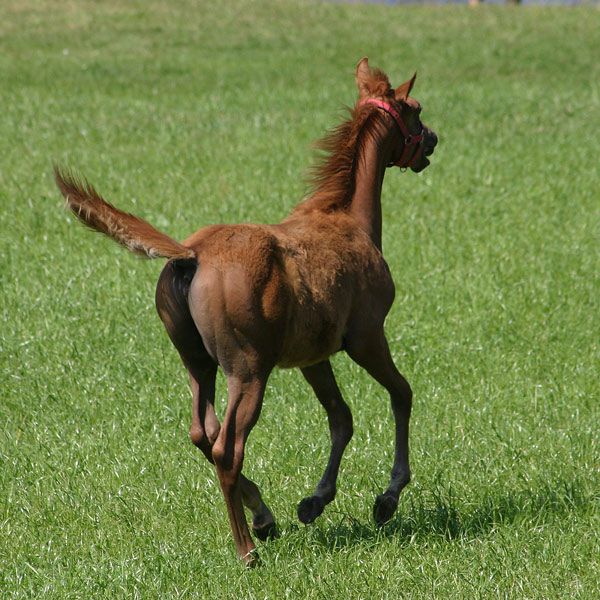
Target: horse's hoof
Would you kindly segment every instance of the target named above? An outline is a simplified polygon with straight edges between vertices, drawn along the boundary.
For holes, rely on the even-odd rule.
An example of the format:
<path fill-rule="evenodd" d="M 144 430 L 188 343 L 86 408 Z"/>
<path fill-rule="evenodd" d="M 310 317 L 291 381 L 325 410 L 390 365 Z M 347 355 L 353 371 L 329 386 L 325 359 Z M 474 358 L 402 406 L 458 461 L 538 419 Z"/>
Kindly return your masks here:
<path fill-rule="evenodd" d="M 298 517 L 301 522 L 305 524 L 311 523 L 323 512 L 325 505 L 324 501 L 319 496 L 313 496 L 311 497 L 305 498 L 298 504 Z"/>
<path fill-rule="evenodd" d="M 377 525 L 380 526 L 389 521 L 397 509 L 398 501 L 392 496 L 382 494 L 377 497 L 373 508 L 373 513 L 374 519 Z"/>
<path fill-rule="evenodd" d="M 254 550 L 244 555 L 241 559 L 243 563 L 246 568 L 255 568 L 261 565 L 260 559 L 257 552 Z"/>
<path fill-rule="evenodd" d="M 252 530 L 254 534 L 259 540 L 264 541 L 278 537 L 278 533 L 277 528 L 275 522 L 271 522 L 263 525 L 259 527 L 253 527 Z"/>

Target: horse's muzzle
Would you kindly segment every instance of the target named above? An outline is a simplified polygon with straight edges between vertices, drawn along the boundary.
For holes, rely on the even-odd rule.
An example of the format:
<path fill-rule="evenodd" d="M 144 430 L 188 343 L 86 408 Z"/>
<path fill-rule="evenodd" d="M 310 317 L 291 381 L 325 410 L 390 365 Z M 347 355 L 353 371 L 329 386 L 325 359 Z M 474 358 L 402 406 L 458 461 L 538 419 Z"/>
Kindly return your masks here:
<path fill-rule="evenodd" d="M 429 156 L 433 153 L 436 146 L 438 142 L 438 138 L 435 132 L 426 127 L 424 127 L 423 155 Z"/>
<path fill-rule="evenodd" d="M 430 163 L 427 157 L 432 155 L 438 142 L 438 138 L 435 132 L 427 127 L 423 125 L 423 144 L 421 152 L 421 160 L 411 168 L 415 172 L 419 172 L 425 169 Z"/>

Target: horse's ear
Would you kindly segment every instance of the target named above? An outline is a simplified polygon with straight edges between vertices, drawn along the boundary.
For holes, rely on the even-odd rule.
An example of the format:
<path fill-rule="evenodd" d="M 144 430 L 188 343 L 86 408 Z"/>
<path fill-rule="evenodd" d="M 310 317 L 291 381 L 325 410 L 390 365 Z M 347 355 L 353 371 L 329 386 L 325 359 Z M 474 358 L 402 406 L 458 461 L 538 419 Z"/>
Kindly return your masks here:
<path fill-rule="evenodd" d="M 417 73 L 416 70 L 411 79 L 405 82 L 398 87 L 395 91 L 395 98 L 396 100 L 404 102 L 408 97 L 416 79 Z"/>
<path fill-rule="evenodd" d="M 355 76 L 357 85 L 359 89 L 359 98 L 361 99 L 369 94 L 369 84 L 371 76 L 371 71 L 368 65 L 368 57 L 365 57 L 359 61 L 356 70 L 356 74 Z"/>

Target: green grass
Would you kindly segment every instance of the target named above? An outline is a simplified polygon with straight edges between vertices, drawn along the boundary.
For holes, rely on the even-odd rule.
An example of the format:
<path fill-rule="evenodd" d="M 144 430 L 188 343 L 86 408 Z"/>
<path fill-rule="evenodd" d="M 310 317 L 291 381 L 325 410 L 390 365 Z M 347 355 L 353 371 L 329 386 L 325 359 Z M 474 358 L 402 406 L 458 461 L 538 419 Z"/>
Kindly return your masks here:
<path fill-rule="evenodd" d="M 6 0 L 0 7 L 0 596 L 8 598 L 539 598 L 591 598 L 600 596 L 600 383 L 600 207 L 598 153 L 600 57 L 598 8 L 388 6 L 276 2 L 55 2 Z M 295 516 L 297 502 L 311 491 L 324 469 L 329 445 L 324 413 L 296 371 L 276 371 L 270 380 L 262 416 L 250 439 L 245 470 L 258 482 L 280 525 L 281 538 L 259 546 L 263 568 L 246 572 L 236 560 L 225 508 L 214 472 L 188 440 L 190 396 L 184 371 L 154 311 L 153 290 L 162 263 L 138 260 L 109 241 L 85 231 L 66 214 L 50 173 L 52 159 L 82 170 L 106 198 L 180 239 L 210 222 L 279 221 L 303 195 L 303 171 L 311 158 L 310 143 L 339 121 L 338 107 L 355 101 L 353 68 L 365 54 L 397 84 L 419 69 L 414 95 L 424 106 L 423 118 L 441 137 L 430 168 L 420 175 L 390 171 L 384 183 L 384 251 L 397 284 L 397 298 L 386 325 L 394 357 L 415 391 L 411 438 L 413 481 L 403 494 L 397 516 L 381 531 L 370 519 L 373 498 L 386 487 L 393 449 L 391 413 L 384 392 L 343 354 L 332 359 L 339 383 L 355 415 L 355 435 L 343 462 L 338 496 L 314 525 L 301 526 Z M 219 377 L 217 395 L 221 414 L 226 387 Z"/>

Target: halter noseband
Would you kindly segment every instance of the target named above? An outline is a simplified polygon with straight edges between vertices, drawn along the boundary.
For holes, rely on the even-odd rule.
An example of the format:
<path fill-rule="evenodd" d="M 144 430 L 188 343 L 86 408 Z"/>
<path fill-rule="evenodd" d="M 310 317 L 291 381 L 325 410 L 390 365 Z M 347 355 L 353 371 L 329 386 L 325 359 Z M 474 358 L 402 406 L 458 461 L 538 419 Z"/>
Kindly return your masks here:
<path fill-rule="evenodd" d="M 411 135 L 408 130 L 400 114 L 389 104 L 380 100 L 374 99 L 368 99 L 361 101 L 359 105 L 373 104 L 389 114 L 393 117 L 401 132 L 404 138 L 404 148 L 400 159 L 395 163 L 390 163 L 390 166 L 397 166 L 401 168 L 406 168 L 412 166 L 416 161 L 419 156 L 424 137 L 423 129 L 419 135 Z M 408 160 L 412 146 L 416 146 L 412 157 Z"/>

